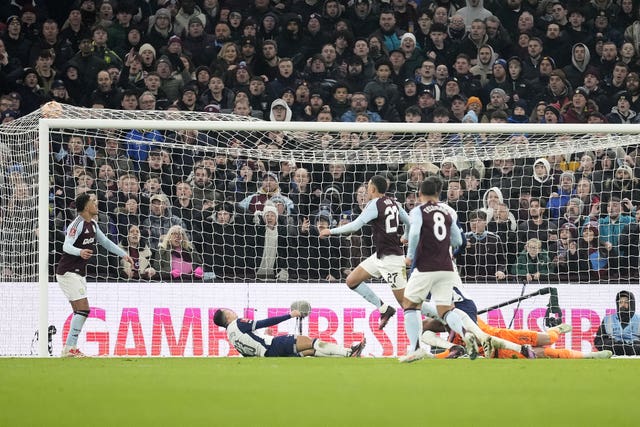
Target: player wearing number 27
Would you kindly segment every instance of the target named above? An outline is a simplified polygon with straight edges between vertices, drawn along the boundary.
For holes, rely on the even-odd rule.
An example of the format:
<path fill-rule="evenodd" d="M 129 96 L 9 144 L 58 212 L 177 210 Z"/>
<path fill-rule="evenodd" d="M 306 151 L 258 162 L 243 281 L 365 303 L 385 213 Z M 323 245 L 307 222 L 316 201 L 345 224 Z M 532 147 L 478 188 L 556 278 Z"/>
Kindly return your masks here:
<path fill-rule="evenodd" d="M 121 248 L 109 240 L 99 228 L 94 218 L 98 213 L 98 202 L 95 194 L 83 193 L 76 197 L 75 204 L 78 215 L 67 229 L 63 249 L 63 253 L 56 270 L 56 275 L 58 283 L 71 305 L 74 313 L 71 321 L 70 328 L 62 354 L 63 357 L 85 357 L 77 348 L 78 337 L 90 312 L 90 306 L 87 298 L 86 267 L 89 260 L 96 250 L 96 241 L 106 248 L 109 252 L 119 255 L 128 263 L 133 264 L 131 257 Z"/>
<path fill-rule="evenodd" d="M 376 306 L 381 314 L 379 328 L 383 328 L 396 311 L 393 307 L 383 302 L 365 282 L 372 277 L 381 277 L 389 284 L 398 303 L 402 303 L 406 279 L 406 269 L 404 263 L 403 241 L 406 241 L 409 223 L 409 215 L 395 199 L 385 195 L 388 186 L 387 181 L 383 176 L 375 175 L 368 181 L 367 190 L 371 198 L 362 212 L 354 221 L 339 227 L 322 230 L 320 234 L 321 238 L 341 234 L 353 233 L 359 230 L 367 223 L 371 223 L 376 252 L 357 266 L 346 278 L 346 283 L 349 288 L 359 294 L 366 300 Z M 405 234 L 400 238 L 400 223 L 405 224 Z"/>

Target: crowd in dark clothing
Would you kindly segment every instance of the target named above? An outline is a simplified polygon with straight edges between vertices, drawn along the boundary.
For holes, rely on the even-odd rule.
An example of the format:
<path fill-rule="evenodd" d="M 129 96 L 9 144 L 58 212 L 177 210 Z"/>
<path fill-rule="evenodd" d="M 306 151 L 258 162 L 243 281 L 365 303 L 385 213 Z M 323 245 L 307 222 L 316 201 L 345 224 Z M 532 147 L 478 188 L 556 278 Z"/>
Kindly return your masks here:
<path fill-rule="evenodd" d="M 469 123 L 635 123 L 640 121 L 640 20 L 637 1 L 477 0 L 458 1 L 296 0 L 150 0 L 78 0 L 64 1 L 14 0 L 0 6 L 0 119 L 3 124 L 33 112 L 47 101 L 95 109 L 200 111 L 258 117 L 264 120 Z M 206 133 L 131 130 L 123 140 L 70 135 L 54 143 L 54 229 L 61 233 L 73 215 L 73 198 L 81 191 L 95 191 L 99 196 L 103 225 L 110 236 L 136 253 L 141 265 L 124 267 L 105 256 L 97 258 L 94 275 L 102 278 L 191 280 L 210 279 L 342 280 L 356 262 L 372 252 L 366 229 L 355 236 L 318 239 L 318 229 L 354 219 L 367 201 L 363 185 L 374 174 L 383 173 L 390 179 L 390 190 L 410 209 L 415 203 L 416 183 L 432 172 L 443 176 L 448 186 L 442 200 L 458 210 L 467 243 L 456 261 L 465 280 L 500 281 L 523 277 L 528 280 L 597 281 L 638 277 L 639 170 L 637 146 L 557 155 L 536 159 L 503 159 L 472 162 L 454 157 L 434 164 L 367 166 L 275 163 L 252 158 L 211 155 L 145 144 L 149 141 L 193 141 L 216 145 Z M 167 230 L 181 226 L 188 245 L 172 249 Z M 296 143 L 274 133 L 272 141 L 251 141 L 285 148 Z M 140 242 L 128 240 L 132 227 L 139 227 Z M 224 141 L 229 147 L 236 143 L 249 147 L 247 141 Z M 184 269 L 183 253 L 194 270 Z"/>

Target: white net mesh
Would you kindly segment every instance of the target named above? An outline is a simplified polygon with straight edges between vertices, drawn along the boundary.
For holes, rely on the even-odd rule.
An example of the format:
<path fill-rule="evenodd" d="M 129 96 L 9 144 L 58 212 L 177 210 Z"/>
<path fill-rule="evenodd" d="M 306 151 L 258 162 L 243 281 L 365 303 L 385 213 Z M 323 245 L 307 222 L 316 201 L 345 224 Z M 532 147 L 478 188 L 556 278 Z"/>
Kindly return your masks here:
<path fill-rule="evenodd" d="M 520 286 L 501 286 L 525 279 L 535 287 L 552 284 L 625 282 L 625 287 L 636 288 L 638 268 L 638 195 L 635 126 L 606 127 L 606 132 L 594 133 L 594 128 L 568 128 L 561 133 L 543 133 L 559 128 L 513 125 L 460 133 L 460 128 L 433 125 L 416 128 L 405 125 L 283 124 L 278 132 L 273 124 L 235 116 L 201 113 L 91 110 L 50 104 L 35 113 L 0 127 L 0 162 L 2 170 L 1 291 L 2 307 L 14 307 L 0 312 L 0 354 L 34 354 L 33 334 L 38 324 L 38 294 L 37 281 L 37 168 L 38 119 L 100 119 L 99 125 L 88 129 L 78 125 L 50 129 L 50 236 L 49 280 L 53 282 L 67 226 L 75 216 L 74 199 L 80 192 L 94 192 L 100 201 L 99 223 L 106 235 L 136 258 L 136 265 L 126 265 L 99 247 L 87 270 L 92 311 L 80 344 L 91 355 L 234 355 L 211 318 L 216 307 L 229 307 L 249 317 L 262 318 L 285 313 L 291 300 L 309 299 L 313 308 L 306 333 L 350 346 L 367 334 L 371 355 L 401 355 L 407 350 L 401 311 L 384 331 L 378 331 L 379 312 L 345 287 L 327 288 L 324 281 L 340 281 L 374 250 L 368 226 L 353 234 L 320 239 L 317 230 L 354 220 L 368 201 L 365 182 L 376 173 L 388 177 L 389 191 L 409 209 L 417 203 L 415 194 L 421 180 L 430 173 L 442 175 L 448 187 L 441 197 L 458 211 L 469 245 L 457 258 L 461 274 L 480 308 L 518 298 Z M 585 326 L 566 346 L 588 350 L 600 320 L 592 312 L 595 302 L 600 316 L 612 307 L 615 287 L 560 287 L 560 307 L 570 313 L 574 331 Z M 50 344 L 57 354 L 67 335 L 71 318 L 68 303 L 55 283 L 49 287 L 48 324 L 58 329 Z M 537 297 L 511 311 L 509 306 L 487 313 L 489 323 L 532 322 L 544 314 L 548 299 Z M 177 256 L 166 237 L 176 225 L 190 243 Z M 374 282 L 371 286 L 386 302 L 394 302 L 388 285 Z M 154 119 L 151 126 L 128 125 Z M 165 282 L 183 282 L 179 287 L 166 287 Z M 255 284 L 263 279 L 277 284 Z"/>
<path fill-rule="evenodd" d="M 126 267 L 100 249 L 89 270 L 89 276 L 101 280 L 181 280 L 252 281 L 258 278 L 285 280 L 343 280 L 358 262 L 373 252 L 368 228 L 354 235 L 318 240 L 318 228 L 353 221 L 368 200 L 364 185 L 373 174 L 382 174 L 389 179 L 389 189 L 409 210 L 415 203 L 415 192 L 421 179 L 429 173 L 441 174 L 450 187 L 442 198 L 458 210 L 470 244 L 458 260 L 464 278 L 475 281 L 495 281 L 497 270 L 514 279 L 540 272 L 543 280 L 584 281 L 635 276 L 637 272 L 637 229 L 633 227 L 638 191 L 635 164 L 635 135 L 625 132 L 588 133 L 584 131 L 569 133 L 504 132 L 504 126 L 495 132 L 462 133 L 432 126 L 429 132 L 408 132 L 409 126 L 398 125 L 396 130 L 363 124 L 354 131 L 341 131 L 337 124 L 327 124 L 325 130 L 268 131 L 270 123 L 232 115 L 170 111 L 132 111 L 94 110 L 49 104 L 37 112 L 0 128 L 3 181 L 2 273 L 4 280 L 26 281 L 35 279 L 36 252 L 35 237 L 37 120 L 42 116 L 67 119 L 97 119 L 104 123 L 125 123 L 118 129 L 51 129 L 51 152 L 51 274 L 59 256 L 66 226 L 75 217 L 74 198 L 84 191 L 96 192 L 100 202 L 100 225 L 111 239 L 125 247 L 135 245 L 135 234 L 139 229 L 142 247 L 135 249 L 139 264 Z M 203 268 L 199 276 L 175 274 L 159 252 L 169 243 L 164 239 L 172 226 L 181 226 L 192 246 L 193 266 Z M 214 121 L 244 130 L 161 130 L 170 121 L 206 123 Z M 479 242 L 470 220 L 479 208 L 485 213 L 487 230 L 496 238 L 494 243 Z M 276 206 L 278 236 L 265 232 L 264 205 Z M 158 120 L 158 129 L 132 129 L 125 126 L 128 120 Z M 591 243 L 582 237 L 590 221 L 601 222 Z M 608 227 L 610 205 L 620 207 L 621 220 Z M 527 242 L 533 240 L 543 255 L 527 259 Z M 547 207 L 538 220 L 539 211 L 528 208 L 532 197 Z"/>

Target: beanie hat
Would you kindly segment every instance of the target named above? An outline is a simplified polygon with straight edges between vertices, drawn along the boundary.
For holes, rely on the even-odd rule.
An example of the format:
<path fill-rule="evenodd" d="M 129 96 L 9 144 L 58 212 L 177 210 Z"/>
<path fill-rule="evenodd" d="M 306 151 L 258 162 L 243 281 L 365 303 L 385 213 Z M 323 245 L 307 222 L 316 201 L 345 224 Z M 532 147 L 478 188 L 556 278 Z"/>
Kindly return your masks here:
<path fill-rule="evenodd" d="M 508 71 L 508 66 L 506 60 L 500 58 L 496 60 L 495 61 L 493 65 L 495 66 L 498 65 L 503 67 L 505 71 Z"/>
<path fill-rule="evenodd" d="M 545 112 L 549 111 L 553 113 L 559 120 L 560 118 L 560 109 L 559 105 L 554 103 L 555 104 L 550 104 L 546 106 L 545 111 Z"/>
<path fill-rule="evenodd" d="M 262 211 L 262 215 L 263 217 L 268 213 L 270 212 L 275 214 L 276 218 L 278 217 L 278 211 L 276 206 L 270 204 L 266 204 L 268 205 L 265 205 Z"/>
<path fill-rule="evenodd" d="M 503 89 L 499 88 L 493 88 L 490 93 L 490 97 L 494 95 L 495 94 L 499 94 L 501 97 L 506 98 L 507 94 L 506 93 Z"/>
<path fill-rule="evenodd" d="M 147 43 L 144 43 L 139 49 L 138 53 L 141 54 L 145 51 L 149 50 L 150 51 L 152 52 L 154 57 L 156 57 L 156 50 L 151 44 Z"/>
<path fill-rule="evenodd" d="M 403 40 L 410 39 L 414 42 L 414 44 L 418 43 L 416 41 L 416 37 L 411 33 L 407 32 L 401 36 L 401 40 L 400 41 L 401 43 L 405 41 Z"/>

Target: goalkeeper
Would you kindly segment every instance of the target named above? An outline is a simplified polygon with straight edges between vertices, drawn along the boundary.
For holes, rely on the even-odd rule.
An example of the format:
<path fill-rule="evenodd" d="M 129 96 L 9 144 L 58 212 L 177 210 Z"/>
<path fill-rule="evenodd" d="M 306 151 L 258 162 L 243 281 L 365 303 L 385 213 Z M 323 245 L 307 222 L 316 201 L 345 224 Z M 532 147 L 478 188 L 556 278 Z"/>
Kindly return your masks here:
<path fill-rule="evenodd" d="M 530 330 L 520 330 L 492 327 L 477 317 L 477 309 L 474 301 L 466 297 L 458 288 L 454 288 L 454 305 L 468 314 L 471 318 L 475 320 L 482 332 L 490 336 L 492 341 L 492 354 L 482 354 L 486 357 L 505 359 L 528 358 L 560 358 L 567 359 L 590 358 L 610 358 L 612 354 L 610 351 L 586 352 L 575 351 L 570 349 L 557 349 L 549 346 L 556 342 L 560 334 L 564 334 L 571 331 L 571 326 L 567 324 L 561 324 L 544 332 L 538 332 Z M 423 333 L 420 340 L 425 344 L 445 349 L 445 351 L 437 355 L 436 358 L 457 358 L 464 355 L 464 342 L 461 337 L 453 333 L 448 341 L 438 336 L 436 332 L 445 332 L 445 326 L 437 316 L 437 312 L 433 303 L 424 303 L 421 310 L 430 312 L 427 319 L 423 321 Z M 479 348 L 480 353 L 485 349 Z"/>
<path fill-rule="evenodd" d="M 305 356 L 328 357 L 360 357 L 366 343 L 365 339 L 349 348 L 344 348 L 332 343 L 325 342 L 302 335 L 287 335 L 274 337 L 259 335 L 256 330 L 275 325 L 292 318 L 303 318 L 303 314 L 298 310 L 291 310 L 289 314 L 256 321 L 249 319 L 239 319 L 234 311 L 227 309 L 219 309 L 215 312 L 213 320 L 215 324 L 226 329 L 228 340 L 240 354 L 246 357 L 300 357 Z"/>

